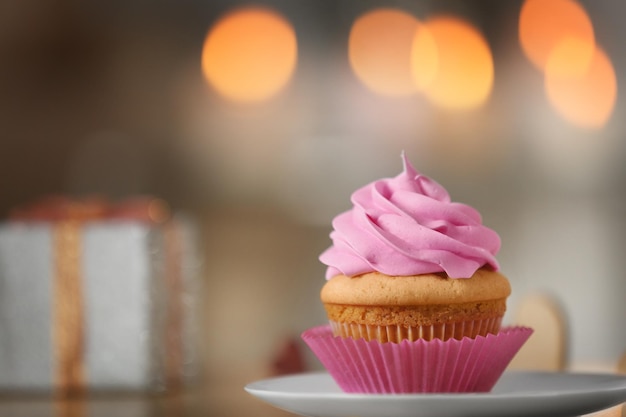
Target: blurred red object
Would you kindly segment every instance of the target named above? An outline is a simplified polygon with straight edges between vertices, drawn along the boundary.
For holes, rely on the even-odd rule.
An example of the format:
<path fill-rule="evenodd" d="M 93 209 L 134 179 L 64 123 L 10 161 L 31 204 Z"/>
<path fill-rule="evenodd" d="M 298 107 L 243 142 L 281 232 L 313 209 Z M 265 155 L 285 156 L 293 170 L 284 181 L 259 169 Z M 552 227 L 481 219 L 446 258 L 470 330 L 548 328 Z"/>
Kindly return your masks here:
<path fill-rule="evenodd" d="M 43 197 L 35 202 L 14 208 L 9 214 L 9 219 L 20 221 L 50 221 L 50 222 L 71 220 L 80 221 L 86 221 L 104 219 L 115 219 L 143 221 L 162 223 L 169 219 L 171 215 L 170 207 L 164 200 L 149 196 L 137 196 L 115 203 L 101 196 L 92 196 L 81 198 L 73 198 L 56 195 Z"/>
<path fill-rule="evenodd" d="M 277 354 L 272 362 L 272 374 L 276 376 L 299 373 L 305 372 L 306 370 L 305 362 L 303 356 L 301 346 L 295 338 L 290 338 L 283 342 L 279 349 Z"/>
<path fill-rule="evenodd" d="M 171 210 L 169 204 L 163 199 L 147 196 L 139 196 L 124 200 L 116 204 L 111 207 L 110 217 L 118 219 L 122 219 L 144 221 L 150 221 L 156 223 L 162 223 L 168 220 L 171 216 Z"/>

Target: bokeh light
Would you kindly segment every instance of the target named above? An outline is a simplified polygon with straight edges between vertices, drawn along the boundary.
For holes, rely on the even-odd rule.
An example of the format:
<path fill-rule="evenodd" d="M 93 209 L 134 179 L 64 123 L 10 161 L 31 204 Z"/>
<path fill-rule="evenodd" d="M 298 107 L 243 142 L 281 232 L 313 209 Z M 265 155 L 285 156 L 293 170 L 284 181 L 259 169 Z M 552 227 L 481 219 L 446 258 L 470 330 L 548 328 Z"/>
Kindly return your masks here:
<path fill-rule="evenodd" d="M 410 52 L 415 31 L 419 23 L 415 17 L 408 13 L 400 10 L 388 8 L 381 8 L 370 11 L 356 19 L 351 28 L 349 39 L 348 52 L 350 64 L 358 79 L 373 91 L 386 96 L 404 96 L 413 94 L 416 90 L 412 80 L 410 64 Z"/>
<path fill-rule="evenodd" d="M 431 32 L 426 25 L 421 24 L 416 28 L 411 50 L 411 70 L 414 83 L 418 90 L 424 90 L 432 83 L 436 76 L 439 65 L 439 57 L 436 42 Z"/>
<path fill-rule="evenodd" d="M 416 32 L 412 52 L 413 73 L 416 84 L 423 88 L 427 97 L 438 106 L 449 109 L 468 109 L 477 107 L 484 103 L 489 96 L 493 86 L 494 71 L 492 54 L 486 41 L 476 28 L 462 19 L 450 16 L 440 16 L 429 20 L 424 23 L 426 30 L 420 30 Z"/>
<path fill-rule="evenodd" d="M 545 77 L 545 86 L 548 99 L 560 115 L 576 126 L 588 128 L 598 128 L 604 126 L 613 112 L 617 96 L 617 84 L 616 75 L 610 59 L 601 48 L 595 47 L 595 52 L 585 72 L 578 76 L 564 77 L 560 71 L 564 65 L 563 61 L 567 61 L 569 55 L 555 53 L 548 61 Z"/>
<path fill-rule="evenodd" d="M 548 57 L 545 68 L 545 73 L 550 72 L 552 76 L 569 77 L 578 77 L 583 76 L 587 72 L 593 58 L 596 46 L 592 40 L 570 37 L 566 37 L 555 45 Z"/>
<path fill-rule="evenodd" d="M 253 7 L 236 10 L 225 16 L 214 25 L 207 35 L 202 53 L 202 69 L 207 80 L 220 94 L 229 99 L 241 102 L 257 102 L 270 98 L 281 90 L 291 78 L 297 64 L 297 40 L 293 26 L 283 17 L 274 11 L 264 8 Z"/>
<path fill-rule="evenodd" d="M 520 12 L 519 25 L 519 37 L 522 49 L 527 57 L 537 69 L 544 71 L 550 56 L 554 50 L 561 44 L 561 48 L 568 50 L 569 58 L 567 65 L 559 68 L 553 67 L 553 71 L 559 71 L 565 75 L 569 73 L 580 74 L 584 72 L 592 57 L 595 43 L 594 32 L 592 22 L 583 7 L 574 0 L 526 0 Z"/>

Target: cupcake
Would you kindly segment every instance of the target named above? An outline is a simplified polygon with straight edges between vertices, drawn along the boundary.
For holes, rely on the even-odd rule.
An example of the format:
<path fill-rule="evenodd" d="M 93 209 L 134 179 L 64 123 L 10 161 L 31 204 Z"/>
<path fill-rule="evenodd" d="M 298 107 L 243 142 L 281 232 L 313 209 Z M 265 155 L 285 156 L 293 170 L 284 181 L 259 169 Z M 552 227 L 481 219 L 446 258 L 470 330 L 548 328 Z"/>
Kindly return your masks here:
<path fill-rule="evenodd" d="M 500 329 L 506 309 L 506 300 L 512 291 L 509 282 L 500 272 L 495 256 L 500 248 L 500 239 L 496 232 L 482 224 L 481 216 L 476 210 L 464 204 L 452 202 L 448 193 L 441 185 L 416 171 L 403 153 L 404 171 L 396 177 L 378 180 L 352 193 L 353 208 L 335 217 L 331 237 L 333 245 L 320 256 L 320 261 L 327 265 L 326 282 L 321 291 L 321 298 L 329 319 L 329 324 L 303 332 L 303 338 L 345 392 L 465 392 L 489 391 L 532 331 L 526 328 Z"/>
<path fill-rule="evenodd" d="M 399 342 L 405 339 L 412 341 L 419 339 L 429 340 L 437 338 L 442 340 L 498 334 L 506 308 L 506 299 L 510 293 L 509 282 L 502 274 L 482 267 L 473 274 L 470 279 L 451 279 L 441 274 L 432 273 L 408 276 L 392 276 L 375 272 L 367 273 L 354 277 L 343 275 L 334 276 L 322 289 L 321 298 L 329 318 L 333 332 L 336 336 L 359 338 L 384 342 Z"/>

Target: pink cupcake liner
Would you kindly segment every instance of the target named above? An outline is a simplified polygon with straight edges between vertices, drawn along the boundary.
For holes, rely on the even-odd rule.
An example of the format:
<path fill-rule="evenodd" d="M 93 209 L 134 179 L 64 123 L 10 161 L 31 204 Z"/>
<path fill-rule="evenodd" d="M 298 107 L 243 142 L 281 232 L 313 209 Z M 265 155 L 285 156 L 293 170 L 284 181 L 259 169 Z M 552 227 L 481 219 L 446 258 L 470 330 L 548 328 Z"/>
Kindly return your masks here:
<path fill-rule="evenodd" d="M 472 338 L 489 334 L 497 334 L 500 329 L 502 317 L 493 317 L 484 319 L 463 321 L 423 326 L 411 326 L 407 327 L 394 325 L 386 326 L 349 323 L 341 323 L 330 320 L 330 325 L 334 336 L 352 337 L 356 339 L 363 338 L 366 340 L 380 340 L 392 342 L 400 342 L 405 339 L 412 341 L 420 339 L 430 340 L 437 338 L 445 341 L 451 338 L 457 339 L 461 339 L 466 336 Z"/>
<path fill-rule="evenodd" d="M 410 341 L 404 340 L 399 343 L 371 341 L 333 336 L 330 325 L 323 325 L 306 330 L 301 336 L 342 390 L 348 393 L 431 393 L 490 392 L 512 359 L 532 333 L 532 329 L 525 327 L 511 327 L 502 329 L 498 334 L 491 334 L 474 338 L 450 339 L 443 341 L 439 339 Z"/>

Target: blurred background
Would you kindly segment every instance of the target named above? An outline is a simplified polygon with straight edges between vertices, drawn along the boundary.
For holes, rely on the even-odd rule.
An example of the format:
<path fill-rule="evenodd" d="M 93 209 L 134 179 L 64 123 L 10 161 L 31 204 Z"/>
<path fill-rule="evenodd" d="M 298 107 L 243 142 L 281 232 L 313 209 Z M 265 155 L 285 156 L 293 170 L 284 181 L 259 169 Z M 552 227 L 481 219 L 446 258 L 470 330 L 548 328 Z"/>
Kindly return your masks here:
<path fill-rule="evenodd" d="M 127 1 L 23 0 L 0 3 L 0 214 L 7 215 L 12 207 L 48 194 L 80 195 L 101 194 L 117 199 L 145 193 L 165 198 L 175 210 L 192 213 L 203 233 L 204 275 L 203 345 L 211 403 L 216 414 L 231 415 L 257 403 L 243 395 L 243 384 L 276 373 L 275 358 L 303 330 L 326 320 L 317 296 L 324 281 L 324 268 L 316 258 L 329 244 L 330 223 L 334 215 L 350 207 L 349 196 L 354 189 L 380 177 L 396 176 L 402 169 L 400 154 L 403 149 L 417 169 L 446 186 L 453 199 L 474 206 L 502 237 L 501 268 L 512 281 L 511 313 L 522 297 L 538 292 L 556 295 L 570 319 L 571 364 L 580 365 L 613 362 L 626 348 L 626 276 L 626 189 L 626 129 L 621 84 L 626 80 L 625 25 L 626 3 L 614 1 L 542 1 L 450 0 L 376 1 L 324 0 L 276 1 L 193 0 Z M 304 350 L 306 369 L 319 366 Z"/>

